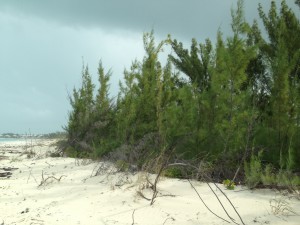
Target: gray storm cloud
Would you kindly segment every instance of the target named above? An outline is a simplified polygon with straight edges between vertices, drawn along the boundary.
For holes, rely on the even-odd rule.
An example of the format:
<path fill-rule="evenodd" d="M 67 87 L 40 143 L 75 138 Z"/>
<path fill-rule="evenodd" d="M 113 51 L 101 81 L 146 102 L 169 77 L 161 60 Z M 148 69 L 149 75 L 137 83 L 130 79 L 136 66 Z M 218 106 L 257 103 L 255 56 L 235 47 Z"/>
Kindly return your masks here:
<path fill-rule="evenodd" d="M 156 32 L 165 35 L 169 33 L 173 34 L 181 38 L 190 38 L 194 37 L 199 38 L 211 37 L 215 34 L 217 29 L 222 26 L 227 26 L 230 22 L 230 8 L 235 6 L 236 0 L 190 0 L 186 1 L 178 0 L 154 0 L 150 1 L 142 0 L 129 0 L 125 1 L 117 0 L 104 1 L 94 0 L 85 1 L 79 0 L 64 0 L 38 1 L 34 0 L 20 1 L 15 1 L 1 1 L 0 5 L 3 11 L 9 11 L 21 15 L 38 17 L 75 27 L 101 27 L 110 30 L 118 29 L 131 30 L 142 32 L 154 28 Z M 250 18 L 257 14 L 257 3 L 260 2 L 266 6 L 268 1 L 251 0 L 245 1 L 245 7 Z"/>
<path fill-rule="evenodd" d="M 118 82 L 122 77 L 122 73 L 125 67 L 129 67 L 134 58 L 142 59 L 143 55 L 142 34 L 154 28 L 157 39 L 165 38 L 169 34 L 188 45 L 192 37 L 202 41 L 207 38 L 215 39 L 219 27 L 226 36 L 230 29 L 230 8 L 235 6 L 237 0 L 125 0 L 111 0 L 107 1 L 93 0 L 86 1 L 72 0 L 53 0 L 49 1 L 29 0 L 23 1 L 12 0 L 8 1 L 0 1 L 0 101 L 1 105 L 0 116 L 0 133 L 7 132 L 25 133 L 29 129 L 34 133 L 42 133 L 60 130 L 62 126 L 66 124 L 69 107 L 67 96 L 74 86 L 79 86 L 82 66 L 82 60 L 88 64 L 94 80 L 98 80 L 96 73 L 98 63 L 101 58 L 106 69 L 112 69 L 111 88 L 112 95 L 116 95 L 118 88 Z M 245 0 L 245 16 L 249 22 L 258 17 L 257 9 L 259 1 L 267 10 L 271 1 L 261 0 Z M 296 8 L 291 0 L 287 2 L 290 6 Z M 281 2 L 277 0 L 278 6 Z"/>

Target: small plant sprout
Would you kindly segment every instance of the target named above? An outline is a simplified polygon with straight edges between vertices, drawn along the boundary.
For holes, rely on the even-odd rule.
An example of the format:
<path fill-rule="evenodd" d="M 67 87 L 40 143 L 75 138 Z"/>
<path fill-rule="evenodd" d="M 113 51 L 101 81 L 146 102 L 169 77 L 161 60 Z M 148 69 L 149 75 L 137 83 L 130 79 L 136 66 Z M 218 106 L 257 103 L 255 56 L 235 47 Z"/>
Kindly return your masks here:
<path fill-rule="evenodd" d="M 226 189 L 230 190 L 234 190 L 235 188 L 235 183 L 232 181 L 228 179 L 227 179 L 223 181 L 223 185 L 227 188 Z"/>

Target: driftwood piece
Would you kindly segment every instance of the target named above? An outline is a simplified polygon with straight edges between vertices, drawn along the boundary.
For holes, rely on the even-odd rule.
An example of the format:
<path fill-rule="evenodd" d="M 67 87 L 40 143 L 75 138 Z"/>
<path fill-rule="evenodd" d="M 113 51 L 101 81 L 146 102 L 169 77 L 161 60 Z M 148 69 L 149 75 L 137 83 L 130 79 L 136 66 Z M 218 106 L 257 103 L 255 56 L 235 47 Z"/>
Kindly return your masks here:
<path fill-rule="evenodd" d="M 16 170 L 19 168 L 7 167 L 3 167 L 1 168 L 0 169 L 0 177 L 4 177 L 9 178 L 12 176 L 12 172 L 10 171 Z"/>
<path fill-rule="evenodd" d="M 0 172 L 0 177 L 3 177 L 10 178 L 12 174 L 11 172 Z"/>
<path fill-rule="evenodd" d="M 7 159 L 8 157 L 9 156 L 0 155 L 0 160 Z"/>
<path fill-rule="evenodd" d="M 0 168 L 0 170 L 7 171 L 11 171 L 16 170 L 19 168 L 9 167 L 2 167 L 4 168 Z"/>

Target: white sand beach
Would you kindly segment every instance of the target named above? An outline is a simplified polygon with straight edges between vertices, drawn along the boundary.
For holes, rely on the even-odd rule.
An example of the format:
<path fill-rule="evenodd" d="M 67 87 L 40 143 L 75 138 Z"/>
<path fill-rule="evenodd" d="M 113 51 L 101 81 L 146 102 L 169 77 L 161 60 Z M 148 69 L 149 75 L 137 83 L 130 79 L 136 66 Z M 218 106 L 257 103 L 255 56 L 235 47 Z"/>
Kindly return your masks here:
<path fill-rule="evenodd" d="M 137 224 L 144 225 L 193 224 L 216 225 L 228 223 L 218 218 L 207 210 L 190 184 L 185 180 L 162 178 L 158 184 L 159 195 L 151 207 L 150 202 L 137 193 L 141 192 L 146 198 L 152 198 L 152 190 L 146 184 L 143 173 L 134 174 L 118 172 L 111 164 L 102 162 L 95 162 L 88 160 L 78 160 L 71 158 L 52 158 L 48 155 L 55 150 L 51 144 L 55 141 L 43 140 L 34 140 L 33 143 L 19 142 L 0 143 L 0 172 L 6 173 L 8 177 L 0 177 L 0 224 L 7 225 L 74 225 L 79 224 L 86 225 Z M 218 185 L 231 200 L 242 218 L 245 224 L 300 225 L 300 201 L 291 195 L 285 196 L 271 190 L 249 190 L 245 187 L 237 186 L 235 190 L 226 190 L 222 184 Z M 193 181 L 194 186 L 210 209 L 220 216 L 234 224 L 228 217 L 209 188 L 207 184 Z M 239 218 L 223 195 L 212 183 L 211 185 L 220 199 L 237 224 L 242 224 Z M 155 175 L 149 177 L 154 180 Z"/>

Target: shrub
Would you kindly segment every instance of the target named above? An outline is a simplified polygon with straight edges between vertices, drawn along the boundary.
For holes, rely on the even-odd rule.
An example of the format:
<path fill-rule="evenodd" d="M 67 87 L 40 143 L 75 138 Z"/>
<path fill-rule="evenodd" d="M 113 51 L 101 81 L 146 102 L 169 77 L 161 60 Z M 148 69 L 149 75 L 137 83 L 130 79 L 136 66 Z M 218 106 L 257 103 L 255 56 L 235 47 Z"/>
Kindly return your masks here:
<path fill-rule="evenodd" d="M 50 153 L 50 157 L 61 157 L 61 153 L 57 151 L 56 152 L 52 152 Z"/>
<path fill-rule="evenodd" d="M 262 167 L 261 163 L 261 159 L 262 151 L 260 151 L 256 157 L 256 155 L 252 155 L 249 163 L 246 162 L 244 165 L 245 175 L 245 181 L 246 185 L 250 188 L 255 188 L 261 181 Z"/>
<path fill-rule="evenodd" d="M 227 179 L 223 181 L 223 185 L 227 188 L 226 189 L 230 190 L 234 190 L 235 186 L 235 183 L 232 181 L 228 179 Z"/>
<path fill-rule="evenodd" d="M 183 177 L 181 169 L 174 167 L 170 167 L 172 168 L 168 168 L 164 171 L 163 175 L 167 177 L 174 178 L 181 178 Z"/>
<path fill-rule="evenodd" d="M 264 185 L 275 185 L 277 182 L 276 176 L 273 172 L 273 168 L 270 164 L 266 166 L 263 173 L 261 175 L 261 180 Z"/>
<path fill-rule="evenodd" d="M 300 177 L 293 174 L 292 173 L 291 171 L 285 170 L 280 170 L 276 177 L 277 185 L 279 186 L 283 186 L 288 188 L 292 190 L 297 189 L 299 189 L 300 185 Z"/>
<path fill-rule="evenodd" d="M 129 169 L 129 163 L 126 162 L 122 160 L 118 160 L 115 164 L 116 168 L 121 172 L 127 172 Z"/>

